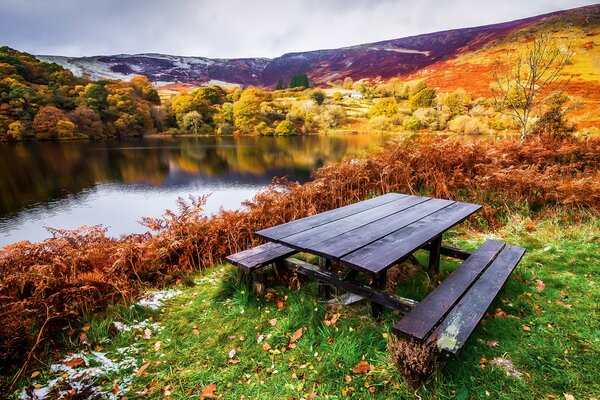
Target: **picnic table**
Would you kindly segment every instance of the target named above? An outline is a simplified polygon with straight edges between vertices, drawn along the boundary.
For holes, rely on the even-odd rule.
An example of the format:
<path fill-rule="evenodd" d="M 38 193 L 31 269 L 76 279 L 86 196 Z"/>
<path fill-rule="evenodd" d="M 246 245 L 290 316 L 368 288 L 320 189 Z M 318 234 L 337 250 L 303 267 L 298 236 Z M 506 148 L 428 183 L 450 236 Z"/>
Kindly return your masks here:
<path fill-rule="evenodd" d="M 394 327 L 396 333 L 421 341 L 436 340 L 439 349 L 455 353 L 466 341 L 524 254 L 521 248 L 489 239 L 475 253 L 442 244 L 443 234 L 450 229 L 481 209 L 480 205 L 449 200 L 394 193 L 387 194 L 258 231 L 255 235 L 266 240 L 266 244 L 231 255 L 226 260 L 251 272 L 273 262 L 278 268 L 286 267 L 317 280 L 321 285 L 321 297 L 327 299 L 330 285 L 371 301 L 373 316 L 380 316 L 383 306 L 400 311 L 404 316 Z M 427 271 L 433 275 L 439 272 L 441 254 L 465 261 L 421 302 L 384 291 L 386 273 L 391 267 L 404 261 L 420 248 L 429 252 Z M 315 265 L 290 257 L 299 251 L 321 257 L 324 262 Z M 348 270 L 343 276 L 330 270 L 333 262 Z M 365 275 L 370 284 L 357 280 L 359 274 Z"/>

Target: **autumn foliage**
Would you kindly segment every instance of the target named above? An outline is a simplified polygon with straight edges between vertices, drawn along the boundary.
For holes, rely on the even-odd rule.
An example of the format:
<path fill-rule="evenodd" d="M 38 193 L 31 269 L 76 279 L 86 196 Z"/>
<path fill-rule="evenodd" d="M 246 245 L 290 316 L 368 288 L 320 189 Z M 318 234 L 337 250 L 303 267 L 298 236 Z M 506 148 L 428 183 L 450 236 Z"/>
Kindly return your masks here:
<path fill-rule="evenodd" d="M 51 230 L 55 237 L 42 243 L 19 242 L 0 250 L 0 313 L 3 322 L 0 328 L 0 355 L 3 365 L 9 369 L 20 363 L 39 337 L 42 345 L 52 343 L 58 333 L 70 328 L 84 313 L 97 311 L 116 300 L 132 298 L 141 286 L 169 284 L 181 272 L 196 270 L 222 261 L 224 256 L 261 243 L 252 233 L 257 230 L 352 203 L 370 196 L 390 192 L 416 193 L 485 204 L 479 220 L 493 226 L 500 224 L 498 216 L 512 204 L 542 211 L 544 206 L 557 205 L 600 211 L 600 140 L 596 138 L 546 141 L 533 137 L 524 144 L 509 140 L 494 144 L 482 141 L 467 143 L 456 140 L 423 137 L 388 146 L 379 153 L 366 158 L 350 158 L 340 163 L 321 168 L 315 174 L 314 180 L 303 185 L 280 181 L 259 193 L 240 210 L 222 212 L 211 217 L 202 213 L 203 198 L 180 203 L 179 212 L 167 211 L 161 219 L 145 219 L 144 223 L 155 234 L 132 235 L 116 239 L 107 237 L 102 227 L 83 227 L 75 231 Z"/>

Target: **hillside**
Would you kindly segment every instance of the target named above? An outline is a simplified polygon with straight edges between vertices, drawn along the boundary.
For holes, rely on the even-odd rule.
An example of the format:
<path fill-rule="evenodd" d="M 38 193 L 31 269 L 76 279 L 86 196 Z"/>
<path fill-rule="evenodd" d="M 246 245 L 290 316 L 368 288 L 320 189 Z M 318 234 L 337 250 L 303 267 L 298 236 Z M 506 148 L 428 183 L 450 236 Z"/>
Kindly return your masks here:
<path fill-rule="evenodd" d="M 379 77 L 386 79 L 396 76 L 431 80 L 435 87 L 452 89 L 459 86 L 482 95 L 486 92 L 491 78 L 491 65 L 510 45 L 524 41 L 533 33 L 547 32 L 571 42 L 576 54 L 576 62 L 572 70 L 578 74 L 578 81 L 599 81 L 599 55 L 597 42 L 600 31 L 600 5 L 594 5 L 498 24 L 445 31 L 342 48 L 284 54 L 276 58 L 219 59 L 151 54 L 98 56 L 77 58 L 54 56 L 39 56 L 41 60 L 55 62 L 71 70 L 77 75 L 86 75 L 93 79 L 108 78 L 127 79 L 141 74 L 158 83 L 177 82 L 198 84 L 213 80 L 249 85 L 273 86 L 280 77 L 287 81 L 295 74 L 306 73 L 315 84 L 321 85 L 348 77 L 358 79 Z"/>

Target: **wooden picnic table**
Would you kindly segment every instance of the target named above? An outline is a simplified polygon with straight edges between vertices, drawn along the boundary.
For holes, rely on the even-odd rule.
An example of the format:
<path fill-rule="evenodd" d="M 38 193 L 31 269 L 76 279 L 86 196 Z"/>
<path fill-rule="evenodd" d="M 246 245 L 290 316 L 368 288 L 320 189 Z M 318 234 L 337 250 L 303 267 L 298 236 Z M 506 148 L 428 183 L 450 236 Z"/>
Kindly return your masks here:
<path fill-rule="evenodd" d="M 373 279 L 372 287 L 380 290 L 385 283 L 385 273 L 393 265 L 402 262 L 417 250 L 423 248 L 429 251 L 429 272 L 438 272 L 441 254 L 446 254 L 464 259 L 470 254 L 456 249 L 442 246 L 442 234 L 480 209 L 479 205 L 433 198 L 395 193 L 389 193 L 384 195 L 259 231 L 255 234 L 263 239 L 284 245 L 296 250 L 322 257 L 327 260 L 323 269 L 328 270 L 331 262 L 338 262 L 354 271 L 345 277 L 346 282 L 358 272 L 369 274 Z M 323 282 L 338 286 L 331 276 L 321 275 L 313 272 L 313 277 Z M 373 314 L 378 315 L 382 312 L 379 303 L 373 303 Z M 322 296 L 327 297 L 329 288 L 323 287 Z"/>
<path fill-rule="evenodd" d="M 384 306 L 400 311 L 404 316 L 394 327 L 395 332 L 419 340 L 436 340 L 439 348 L 451 352 L 458 351 L 470 335 L 525 253 L 523 248 L 488 239 L 475 253 L 443 245 L 442 238 L 444 233 L 482 208 L 480 205 L 441 199 L 395 193 L 388 194 L 258 231 L 256 235 L 268 241 L 268 243 L 228 256 L 228 261 L 249 271 L 274 263 L 278 268 L 285 267 L 319 281 L 321 298 L 328 299 L 330 285 L 371 301 L 373 316 L 379 316 Z M 465 261 L 420 302 L 384 291 L 386 273 L 391 267 L 404 261 L 420 248 L 429 252 L 428 273 L 435 275 L 439 270 L 441 254 Z M 313 254 L 326 261 L 317 266 L 290 256 L 298 252 Z M 341 275 L 330 270 L 334 261 L 349 271 Z M 358 274 L 366 274 L 370 280 L 368 284 L 356 279 Z"/>

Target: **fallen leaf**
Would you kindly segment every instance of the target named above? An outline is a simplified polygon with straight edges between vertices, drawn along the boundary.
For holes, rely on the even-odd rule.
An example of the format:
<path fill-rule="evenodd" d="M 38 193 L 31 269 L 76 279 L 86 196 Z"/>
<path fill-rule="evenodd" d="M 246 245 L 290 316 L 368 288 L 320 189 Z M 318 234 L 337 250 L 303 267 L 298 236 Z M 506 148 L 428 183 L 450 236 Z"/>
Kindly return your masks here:
<path fill-rule="evenodd" d="M 299 340 L 303 333 L 303 328 L 300 328 L 291 336 L 290 341 L 292 343 L 293 343 Z"/>
<path fill-rule="evenodd" d="M 155 351 L 159 351 L 159 350 L 161 346 L 161 342 L 159 341 L 154 344 L 154 349 Z"/>
<path fill-rule="evenodd" d="M 213 394 L 216 389 L 216 384 L 212 384 L 207 386 L 202 390 L 200 394 L 200 398 L 218 399 L 222 396 L 220 395 Z"/>
<path fill-rule="evenodd" d="M 152 331 L 150 329 L 146 328 L 145 328 L 144 332 L 143 339 L 149 339 L 152 335 Z"/>
<path fill-rule="evenodd" d="M 149 367 L 150 363 L 147 363 L 143 365 L 136 371 L 135 375 L 137 376 L 141 376 L 146 370 Z"/>
<path fill-rule="evenodd" d="M 116 396 L 117 395 L 120 393 L 120 389 L 116 381 L 115 383 L 114 381 L 113 385 L 112 390 L 113 388 L 113 392 Z"/>
<path fill-rule="evenodd" d="M 266 352 L 267 351 L 271 349 L 271 347 L 268 343 L 264 343 L 262 347 L 262 350 Z"/>
<path fill-rule="evenodd" d="M 235 349 L 231 349 L 228 354 L 228 356 L 231 360 L 232 359 L 234 358 L 236 354 L 236 350 Z"/>
<path fill-rule="evenodd" d="M 564 393 L 565 400 L 575 400 L 574 396 L 570 394 Z"/>
<path fill-rule="evenodd" d="M 88 343 L 88 338 L 86 333 L 84 332 L 83 331 L 80 335 L 80 344 L 83 345 L 87 345 Z"/>
<path fill-rule="evenodd" d="M 340 314 L 338 313 L 336 313 L 332 315 L 327 314 L 325 318 L 324 323 L 327 326 L 335 326 L 335 325 L 338 320 L 340 316 Z M 330 319 L 327 318 L 330 317 Z"/>
<path fill-rule="evenodd" d="M 282 301 L 278 301 L 277 304 L 278 309 L 281 310 L 285 307 L 285 303 Z"/>
<path fill-rule="evenodd" d="M 531 331 L 531 327 L 527 325 L 523 325 L 522 328 L 524 331 Z"/>
<path fill-rule="evenodd" d="M 260 334 L 259 334 L 257 338 L 257 343 L 260 344 L 264 339 L 264 335 Z"/>
<path fill-rule="evenodd" d="M 316 398 L 317 394 L 316 392 L 314 392 L 310 393 L 307 397 L 307 400 L 312 400 Z"/>
<path fill-rule="evenodd" d="M 82 331 L 86 332 L 90 329 L 90 325 L 88 324 L 82 327 Z"/>
<path fill-rule="evenodd" d="M 355 373 L 361 373 L 365 374 L 369 372 L 372 368 L 372 367 L 369 363 L 365 361 L 361 361 L 353 368 L 352 372 Z"/>
<path fill-rule="evenodd" d="M 35 371 L 31 374 L 30 378 L 34 378 L 40 375 L 40 372 L 39 371 Z"/>
<path fill-rule="evenodd" d="M 497 308 L 494 313 L 494 317 L 496 318 L 501 317 L 507 318 L 508 316 L 508 314 L 501 309 L 499 308 Z"/>
<path fill-rule="evenodd" d="M 348 375 L 347 374 L 344 378 L 345 382 L 350 382 L 352 379 L 352 377 Z"/>
<path fill-rule="evenodd" d="M 277 318 L 274 318 L 269 320 L 270 325 L 274 327 L 275 326 L 277 322 Z"/>
<path fill-rule="evenodd" d="M 536 282 L 537 284 L 536 289 L 539 291 L 543 291 L 545 289 L 545 285 L 543 281 L 539 279 L 537 279 Z"/>
<path fill-rule="evenodd" d="M 192 332 L 193 334 L 198 335 L 200 334 L 200 331 L 197 329 L 193 329 Z"/>
<path fill-rule="evenodd" d="M 370 386 L 369 388 L 369 392 L 371 393 L 375 393 L 376 389 L 374 386 Z"/>
<path fill-rule="evenodd" d="M 499 346 L 499 342 L 495 340 L 489 340 L 488 342 L 487 340 L 487 345 L 491 347 L 497 347 Z"/>
<path fill-rule="evenodd" d="M 67 361 L 62 364 L 69 367 L 77 367 L 81 365 L 85 362 L 83 358 L 79 357 L 75 357 Z"/>

